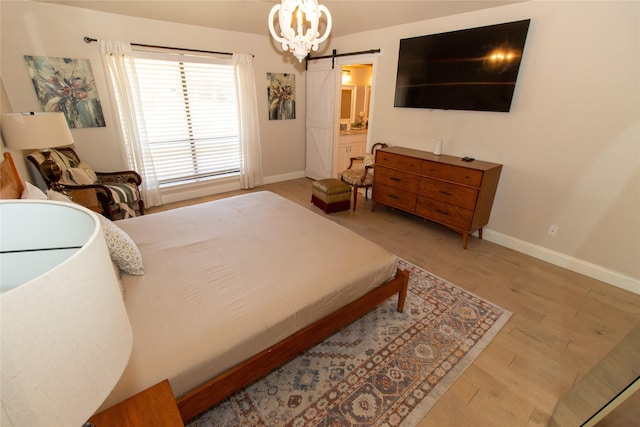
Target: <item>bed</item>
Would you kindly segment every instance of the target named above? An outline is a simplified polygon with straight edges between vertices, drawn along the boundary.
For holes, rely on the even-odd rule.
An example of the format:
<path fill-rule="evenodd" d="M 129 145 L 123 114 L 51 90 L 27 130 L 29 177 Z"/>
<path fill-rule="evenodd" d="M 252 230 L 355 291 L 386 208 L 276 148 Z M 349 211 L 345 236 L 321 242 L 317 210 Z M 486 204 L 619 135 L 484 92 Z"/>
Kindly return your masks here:
<path fill-rule="evenodd" d="M 398 294 L 398 310 L 402 312 L 407 290 L 408 272 L 396 269 L 396 258 L 379 246 L 305 208 L 271 192 L 259 191 L 216 201 L 118 221 L 116 225 L 129 235 L 139 249 L 144 265 L 144 275 L 121 274 L 121 285 L 134 336 L 134 345 L 130 361 L 121 379 L 103 405 L 104 409 L 167 378 L 175 394 L 183 420 L 189 420 L 371 310 L 388 298 Z"/>

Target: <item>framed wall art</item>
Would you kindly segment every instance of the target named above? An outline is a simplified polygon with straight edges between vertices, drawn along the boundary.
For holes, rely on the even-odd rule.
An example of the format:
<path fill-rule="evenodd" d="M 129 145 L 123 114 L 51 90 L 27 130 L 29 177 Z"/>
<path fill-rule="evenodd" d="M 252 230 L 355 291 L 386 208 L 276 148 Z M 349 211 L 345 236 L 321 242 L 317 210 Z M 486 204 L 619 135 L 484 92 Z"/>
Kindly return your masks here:
<path fill-rule="evenodd" d="M 276 120 L 295 119 L 295 75 L 284 73 L 267 73 L 269 112 L 269 120 Z"/>
<path fill-rule="evenodd" d="M 105 127 L 104 117 L 97 91 L 90 62 L 86 59 L 58 58 L 53 57 L 31 56 L 25 55 L 25 59 L 34 88 L 43 110 L 47 112 L 53 112 L 62 111 L 65 115 L 70 128 Z"/>

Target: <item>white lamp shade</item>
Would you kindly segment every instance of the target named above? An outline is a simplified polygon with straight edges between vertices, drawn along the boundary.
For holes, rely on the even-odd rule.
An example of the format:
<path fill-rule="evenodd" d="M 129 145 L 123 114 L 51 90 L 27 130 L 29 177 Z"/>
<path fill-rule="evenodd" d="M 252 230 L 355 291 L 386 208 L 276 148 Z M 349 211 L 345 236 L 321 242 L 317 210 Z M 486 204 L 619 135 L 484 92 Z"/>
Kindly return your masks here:
<path fill-rule="evenodd" d="M 47 201 L 23 200 L 0 201 L 0 281 L 3 290 L 0 295 L 1 323 L 1 414 L 0 425 L 5 426 L 81 426 L 105 400 L 119 379 L 130 357 L 132 346 L 132 332 L 116 276 L 96 214 L 78 205 Z M 75 249 L 30 251 L 37 248 L 58 248 L 75 246 Z"/>
<path fill-rule="evenodd" d="M 74 144 L 74 140 L 71 133 L 64 115 L 62 112 L 40 112 L 36 113 L 14 113 L 2 115 L 2 132 L 3 138 L 8 148 L 22 150 L 29 150 L 64 146 Z"/>

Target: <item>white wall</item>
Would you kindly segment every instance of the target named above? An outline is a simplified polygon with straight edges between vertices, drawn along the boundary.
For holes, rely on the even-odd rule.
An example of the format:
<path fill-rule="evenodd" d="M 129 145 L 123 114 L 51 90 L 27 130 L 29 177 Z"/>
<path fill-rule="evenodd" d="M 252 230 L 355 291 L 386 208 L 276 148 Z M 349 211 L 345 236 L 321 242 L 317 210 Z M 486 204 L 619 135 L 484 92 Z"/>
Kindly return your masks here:
<path fill-rule="evenodd" d="M 502 163 L 504 167 L 490 221 L 485 238 L 633 291 L 640 293 L 640 62 L 640 2 L 599 1 L 534 1 L 332 39 L 316 55 L 329 54 L 334 47 L 340 53 L 381 48 L 374 85 L 374 116 L 369 139 L 431 151 L 437 137 L 445 140 L 444 153 Z M 123 17 L 57 5 L 1 1 L 1 75 L 14 111 L 40 110 L 22 58 L 23 54 L 90 58 L 109 125 L 105 128 L 72 130 L 81 156 L 99 167 L 114 169 L 124 164 L 115 145 L 107 93 L 96 45 L 82 43 L 82 36 L 205 49 L 254 53 L 257 82 L 266 81 L 266 72 L 295 73 L 298 97 L 296 121 L 267 121 L 266 84 L 259 98 L 265 176 L 275 179 L 298 176 L 304 168 L 304 70 L 291 55 L 285 55 L 266 37 Z M 409 37 L 511 21 L 528 18 L 532 20 L 511 113 L 493 113 L 393 108 L 393 100 L 399 39 Z M 546 236 L 550 223 L 561 226 L 556 237 Z"/>
<path fill-rule="evenodd" d="M 371 140 L 431 151 L 437 138 L 444 138 L 444 153 L 496 162 L 504 165 L 486 238 L 636 291 L 640 292 L 640 139 L 640 40 L 639 27 L 640 3 L 599 1 L 535 1 L 347 36 L 334 40 L 331 47 L 340 53 L 381 48 L 374 86 L 375 116 L 370 128 Z M 519 20 L 529 18 L 531 23 L 511 113 L 495 113 L 393 108 L 399 41 L 403 38 Z M 551 223 L 560 227 L 556 237 L 546 235 Z"/>

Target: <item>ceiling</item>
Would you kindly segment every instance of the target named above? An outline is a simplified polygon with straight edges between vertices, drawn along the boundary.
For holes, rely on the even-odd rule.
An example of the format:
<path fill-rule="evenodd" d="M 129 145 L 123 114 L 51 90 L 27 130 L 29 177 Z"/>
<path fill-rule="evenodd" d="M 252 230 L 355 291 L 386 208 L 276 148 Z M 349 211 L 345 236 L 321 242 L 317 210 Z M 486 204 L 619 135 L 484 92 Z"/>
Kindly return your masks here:
<path fill-rule="evenodd" d="M 271 8 L 280 1 L 274 0 L 235 0 L 229 1 L 213 0 L 209 1 L 201 0 L 172 1 L 162 0 L 146 0 L 128 1 L 106 0 L 35 0 L 42 2 L 59 4 L 130 16 L 250 33 L 268 35 L 267 17 Z M 337 37 L 386 27 L 500 6 L 520 2 L 525 0 L 413 0 L 409 1 L 329 0 L 320 0 L 319 3 L 325 5 L 330 11 L 333 21 L 332 36 Z"/>

